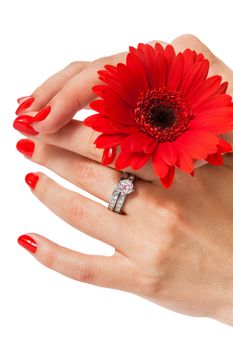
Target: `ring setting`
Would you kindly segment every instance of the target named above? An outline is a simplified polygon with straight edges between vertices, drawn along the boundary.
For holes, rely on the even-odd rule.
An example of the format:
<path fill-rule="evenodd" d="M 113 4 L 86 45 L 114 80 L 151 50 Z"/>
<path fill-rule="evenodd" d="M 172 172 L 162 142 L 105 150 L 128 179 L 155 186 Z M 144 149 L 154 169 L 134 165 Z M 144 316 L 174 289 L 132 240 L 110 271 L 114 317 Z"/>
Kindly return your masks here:
<path fill-rule="evenodd" d="M 120 180 L 116 186 L 112 194 L 112 196 L 108 206 L 108 209 L 117 213 L 120 214 L 122 213 L 122 208 L 126 198 L 130 193 L 134 192 L 134 181 L 136 178 L 136 176 L 132 174 L 125 172 L 123 172 Z"/>

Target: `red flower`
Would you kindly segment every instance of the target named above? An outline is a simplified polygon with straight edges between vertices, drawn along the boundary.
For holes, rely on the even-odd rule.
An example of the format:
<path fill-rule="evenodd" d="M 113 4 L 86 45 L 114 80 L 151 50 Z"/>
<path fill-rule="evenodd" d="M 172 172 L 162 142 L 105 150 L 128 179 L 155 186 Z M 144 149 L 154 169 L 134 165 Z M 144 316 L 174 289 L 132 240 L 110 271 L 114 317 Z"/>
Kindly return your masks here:
<path fill-rule="evenodd" d="M 172 46 L 168 45 L 164 48 L 158 43 L 153 47 L 147 44 L 139 44 L 137 49 L 130 46 L 126 60 L 126 64 L 120 63 L 116 66 L 106 65 L 104 70 L 99 71 L 99 78 L 105 84 L 94 86 L 93 91 L 101 98 L 90 103 L 90 107 L 98 113 L 85 119 L 84 124 L 102 133 L 95 141 L 96 147 L 104 149 L 102 163 L 106 165 L 112 163 L 116 156 L 116 150 L 119 145 L 119 153 L 115 162 L 115 168 L 122 169 L 129 167 L 135 170 L 141 169 L 151 158 L 155 172 L 160 178 L 163 185 L 167 188 L 173 183 L 175 167 L 193 175 L 194 169 L 194 160 L 203 159 L 212 164 L 218 165 L 223 163 L 222 153 L 232 151 L 232 146 L 218 136 L 233 129 L 233 105 L 231 96 L 225 94 L 228 84 L 221 82 L 222 78 L 218 76 L 207 77 L 209 69 L 209 61 L 202 55 L 188 49 L 181 53 L 176 54 Z"/>

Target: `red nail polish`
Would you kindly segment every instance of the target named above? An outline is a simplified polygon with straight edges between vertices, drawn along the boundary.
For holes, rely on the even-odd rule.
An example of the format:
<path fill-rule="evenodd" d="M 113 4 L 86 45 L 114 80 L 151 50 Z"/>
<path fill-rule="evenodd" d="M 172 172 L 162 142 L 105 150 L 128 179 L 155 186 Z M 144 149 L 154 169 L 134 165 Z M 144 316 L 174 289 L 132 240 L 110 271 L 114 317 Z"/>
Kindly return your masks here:
<path fill-rule="evenodd" d="M 20 245 L 30 252 L 34 254 L 35 253 L 37 249 L 37 245 L 34 239 L 31 237 L 27 235 L 23 235 L 18 238 L 18 244 Z"/>
<path fill-rule="evenodd" d="M 19 131 L 30 135 L 37 135 L 38 133 L 36 130 L 35 131 L 31 125 L 33 119 L 34 118 L 28 115 L 22 115 L 18 117 L 17 117 L 14 122 L 13 125 L 14 128 Z"/>
<path fill-rule="evenodd" d="M 17 99 L 17 102 L 20 104 L 25 100 L 33 96 L 23 96 L 25 97 L 21 97 Z"/>
<path fill-rule="evenodd" d="M 30 188 L 34 190 L 39 179 L 39 176 L 37 174 L 33 173 L 28 173 L 25 177 L 25 181 Z"/>
<path fill-rule="evenodd" d="M 22 113 L 21 112 L 30 107 L 34 101 L 35 100 L 34 97 L 30 97 L 28 98 L 20 104 L 20 105 L 16 111 L 17 116 L 18 115 Z"/>
<path fill-rule="evenodd" d="M 47 106 L 45 107 L 38 112 L 33 119 L 33 122 L 37 122 L 42 121 L 47 117 L 51 110 L 51 106 Z"/>
<path fill-rule="evenodd" d="M 103 165 L 107 165 L 112 163 L 116 155 L 116 151 L 115 147 L 113 148 L 108 148 L 104 149 L 102 156 L 102 163 Z"/>
<path fill-rule="evenodd" d="M 35 143 L 32 141 L 28 139 L 22 139 L 17 142 L 16 147 L 18 151 L 26 156 L 31 157 L 33 154 L 35 146 Z"/>

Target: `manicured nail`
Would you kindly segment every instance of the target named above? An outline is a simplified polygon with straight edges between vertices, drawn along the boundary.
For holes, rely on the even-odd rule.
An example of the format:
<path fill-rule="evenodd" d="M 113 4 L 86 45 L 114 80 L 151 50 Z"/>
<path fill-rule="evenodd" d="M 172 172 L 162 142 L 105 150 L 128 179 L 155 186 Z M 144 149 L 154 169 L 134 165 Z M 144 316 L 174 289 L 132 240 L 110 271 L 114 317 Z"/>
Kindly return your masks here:
<path fill-rule="evenodd" d="M 106 148 L 108 149 L 104 149 L 102 156 L 102 163 L 103 165 L 107 165 L 112 163 L 116 155 L 116 149 L 114 148 Z"/>
<path fill-rule="evenodd" d="M 21 97 L 17 99 L 17 102 L 20 104 L 25 100 L 33 96 L 23 96 L 25 97 Z"/>
<path fill-rule="evenodd" d="M 51 110 L 51 106 L 47 106 L 45 107 L 38 112 L 33 119 L 33 122 L 37 122 L 42 121 L 47 117 Z"/>
<path fill-rule="evenodd" d="M 16 147 L 19 152 L 26 156 L 31 157 L 33 154 L 35 146 L 35 143 L 32 141 L 28 139 L 22 139 L 17 142 Z"/>
<path fill-rule="evenodd" d="M 18 244 L 20 245 L 30 252 L 34 254 L 35 253 L 37 249 L 37 245 L 34 239 L 31 237 L 27 235 L 23 235 L 18 238 Z"/>
<path fill-rule="evenodd" d="M 38 133 L 31 125 L 33 119 L 34 118 L 28 115 L 22 115 L 18 117 L 17 117 L 14 122 L 13 125 L 14 128 L 19 131 L 30 135 L 37 135 Z"/>
<path fill-rule="evenodd" d="M 39 176 L 37 174 L 33 173 L 28 173 L 25 177 L 25 181 L 30 188 L 34 190 L 39 179 Z"/>
<path fill-rule="evenodd" d="M 23 101 L 17 109 L 16 112 L 17 115 L 21 114 L 21 112 L 30 107 L 34 101 L 35 100 L 34 97 L 29 97 L 24 101 Z"/>

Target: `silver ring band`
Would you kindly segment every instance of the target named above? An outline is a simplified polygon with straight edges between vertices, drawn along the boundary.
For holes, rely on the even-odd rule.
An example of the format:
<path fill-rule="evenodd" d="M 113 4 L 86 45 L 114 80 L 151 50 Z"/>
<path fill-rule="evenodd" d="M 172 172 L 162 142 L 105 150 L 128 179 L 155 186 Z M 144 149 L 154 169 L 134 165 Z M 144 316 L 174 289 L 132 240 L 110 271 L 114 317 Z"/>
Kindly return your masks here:
<path fill-rule="evenodd" d="M 137 176 L 126 172 L 123 172 L 120 180 L 116 186 L 112 194 L 111 199 L 108 206 L 108 209 L 117 213 L 120 214 L 122 213 L 122 208 L 124 203 L 127 196 L 128 195 L 134 191 L 134 185 L 133 183 Z"/>

